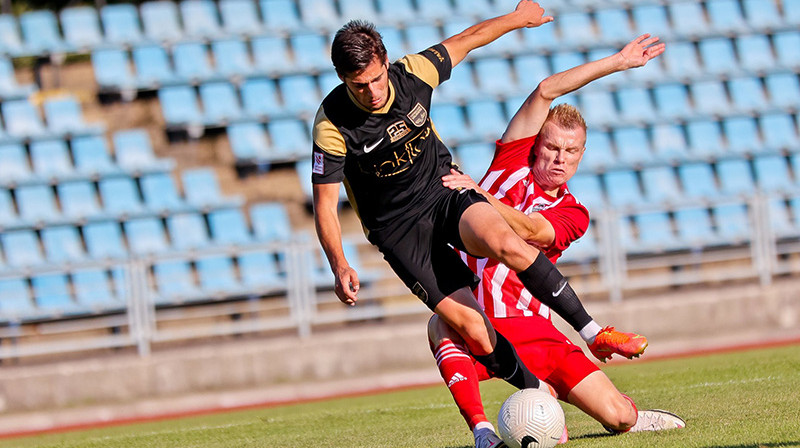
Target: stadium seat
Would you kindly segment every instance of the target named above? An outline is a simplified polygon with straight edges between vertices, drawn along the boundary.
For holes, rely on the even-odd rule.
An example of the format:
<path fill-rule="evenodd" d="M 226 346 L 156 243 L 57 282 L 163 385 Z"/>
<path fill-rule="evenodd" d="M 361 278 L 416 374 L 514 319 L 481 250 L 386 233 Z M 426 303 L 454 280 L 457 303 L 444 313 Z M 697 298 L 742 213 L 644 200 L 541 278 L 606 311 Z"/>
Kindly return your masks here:
<path fill-rule="evenodd" d="M 469 99 L 475 96 L 478 91 L 477 83 L 474 81 L 470 63 L 465 61 L 458 65 L 452 70 L 450 79 L 442 84 L 435 91 L 434 97 L 438 97 L 437 99 L 449 101 L 461 101 Z"/>
<path fill-rule="evenodd" d="M 785 157 L 781 155 L 762 155 L 753 159 L 753 166 L 757 184 L 760 190 L 767 193 L 774 192 L 789 191 L 796 185 L 792 180 L 789 171 L 789 166 Z"/>
<path fill-rule="evenodd" d="M 168 215 L 166 222 L 171 241 L 173 248 L 182 251 L 205 248 L 210 245 L 208 232 L 204 218 L 200 214 L 192 213 Z"/>
<path fill-rule="evenodd" d="M 233 85 L 228 82 L 212 82 L 200 85 L 199 90 L 200 98 L 202 102 L 205 121 L 207 126 L 216 125 L 223 126 L 230 122 L 235 121 L 242 118 L 243 114 L 237 93 Z"/>
<path fill-rule="evenodd" d="M 269 122 L 267 125 L 268 132 L 273 146 L 273 153 L 277 159 L 294 160 L 300 157 L 307 156 L 311 147 L 310 134 L 304 122 L 300 120 L 290 119 L 277 119 Z"/>
<path fill-rule="evenodd" d="M 553 73 L 557 73 L 565 71 L 582 64 L 587 63 L 586 58 L 582 52 L 574 51 L 560 51 L 552 54 L 550 58 Z"/>
<path fill-rule="evenodd" d="M 651 203 L 667 203 L 678 204 L 683 198 L 683 194 L 680 189 L 674 170 L 671 166 L 655 166 L 642 169 L 641 174 L 642 183 L 646 199 Z"/>
<path fill-rule="evenodd" d="M 738 203 L 726 203 L 713 206 L 712 211 L 712 215 L 714 218 L 715 226 L 717 233 L 722 239 L 727 241 L 732 244 L 736 244 L 742 241 L 750 239 L 752 232 L 748 212 L 744 204 Z"/>
<path fill-rule="evenodd" d="M 759 78 L 751 77 L 746 77 L 742 78 L 736 78 L 729 81 L 729 88 L 735 109 L 739 112 L 745 113 L 759 111 L 768 108 L 768 103 L 764 93 L 764 89 Z"/>
<path fill-rule="evenodd" d="M 114 90 L 135 89 L 137 86 L 137 81 L 129 65 L 129 61 L 127 53 L 123 49 L 110 48 L 108 49 L 101 49 L 93 51 L 91 57 L 93 69 L 96 81 L 101 90 L 106 89 Z"/>
<path fill-rule="evenodd" d="M 796 26 L 800 25 L 800 3 L 796 0 L 785 0 L 781 2 L 784 16 L 784 21 L 789 24 Z"/>
<path fill-rule="evenodd" d="M 295 67 L 300 70 L 314 73 L 329 69 L 331 62 L 329 50 L 329 44 L 324 36 L 319 34 L 303 33 L 299 33 L 290 35 L 289 41 L 294 57 Z"/>
<path fill-rule="evenodd" d="M 142 45 L 132 49 L 132 56 L 136 70 L 136 78 L 142 88 L 156 89 L 160 86 L 177 82 L 178 78 L 175 75 L 165 49 L 158 45 Z"/>
<path fill-rule="evenodd" d="M 796 237 L 798 232 L 797 228 L 792 221 L 792 218 L 786 202 L 783 198 L 770 198 L 768 201 L 768 221 L 773 232 L 779 238 L 789 236 Z"/>
<path fill-rule="evenodd" d="M 688 147 L 682 126 L 672 123 L 655 124 L 651 129 L 651 136 L 653 153 L 656 160 L 664 162 L 677 163 L 689 158 Z"/>
<path fill-rule="evenodd" d="M 0 225 L 5 226 L 16 224 L 18 218 L 14 208 L 14 206 L 10 191 L 5 188 L 0 188 Z"/>
<path fill-rule="evenodd" d="M 750 117 L 745 117 L 738 116 L 727 118 L 723 120 L 722 125 L 727 142 L 728 151 L 735 153 L 738 155 L 751 154 L 759 152 L 763 150 L 763 146 L 758 135 L 758 131 L 755 120 Z"/>
<path fill-rule="evenodd" d="M 671 37 L 672 31 L 667 15 L 667 12 L 664 6 L 660 4 L 653 4 L 646 3 L 633 5 L 631 12 L 633 19 L 635 30 L 631 35 L 641 35 L 649 32 L 651 35 L 658 36 L 663 40 Z"/>
<path fill-rule="evenodd" d="M 595 19 L 600 31 L 600 42 L 605 45 L 612 45 L 614 46 L 623 45 L 630 41 L 632 36 L 634 36 L 629 17 L 626 10 L 622 9 L 600 9 L 595 12 Z M 651 35 L 654 32 L 650 31 Z"/>
<path fill-rule="evenodd" d="M 196 83 L 214 78 L 217 75 L 209 60 L 206 45 L 200 42 L 190 42 L 178 43 L 172 47 L 173 60 L 176 74 L 181 81 L 188 83 Z"/>
<path fill-rule="evenodd" d="M 260 291 L 264 288 L 278 288 L 285 287 L 285 282 L 279 275 L 273 254 L 265 252 L 245 252 L 238 255 L 238 265 L 241 278 L 243 284 L 251 288 L 259 288 Z"/>
<path fill-rule="evenodd" d="M 5 53 L 12 57 L 19 56 L 29 56 L 29 52 L 22 40 L 18 29 L 16 16 L 12 14 L 0 14 L 0 49 L 3 49 Z"/>
<path fill-rule="evenodd" d="M 670 49 L 663 54 L 665 68 L 668 74 L 674 77 L 682 79 L 698 77 L 704 73 L 704 69 L 701 66 L 694 45 L 690 42 L 678 42 L 670 42 Z"/>
<path fill-rule="evenodd" d="M 257 161 L 261 163 L 267 163 L 270 157 L 270 148 L 263 125 L 259 123 L 249 122 L 245 123 L 235 123 L 228 126 L 227 131 L 231 149 L 234 155 L 238 161 Z"/>
<path fill-rule="evenodd" d="M 506 96 L 514 93 L 517 89 L 516 83 L 513 78 L 510 61 L 506 59 L 496 58 L 484 58 L 475 61 L 473 65 L 480 89 L 484 92 L 493 95 Z"/>
<path fill-rule="evenodd" d="M 31 300 L 31 294 L 26 280 L 22 278 L 2 278 L 0 281 L 0 322 L 18 321 L 35 313 L 35 309 Z"/>
<path fill-rule="evenodd" d="M 684 194 L 688 199 L 703 199 L 712 200 L 720 196 L 719 192 L 711 165 L 704 162 L 694 162 L 690 163 L 685 163 L 678 166 L 678 173 Z"/>
<path fill-rule="evenodd" d="M 161 220 L 157 218 L 140 218 L 129 220 L 123 223 L 125 233 L 131 253 L 135 255 L 146 255 L 166 252 L 168 249 L 168 245 Z"/>
<path fill-rule="evenodd" d="M 37 306 L 40 310 L 52 313 L 57 316 L 63 313 L 75 312 L 77 307 L 73 301 L 70 292 L 67 277 L 63 274 L 40 274 L 32 276 L 31 281 L 34 294 L 34 300 Z"/>
<path fill-rule="evenodd" d="M 775 2 L 771 0 L 742 0 L 742 6 L 744 11 L 747 24 L 754 29 L 763 30 L 769 30 L 777 28 L 781 26 L 783 22 Z"/>
<path fill-rule="evenodd" d="M 77 181 L 73 182 L 62 182 L 57 185 L 57 191 L 62 211 L 65 217 L 75 220 L 80 220 L 101 215 L 102 211 L 99 204 L 97 193 L 93 184 L 87 181 Z"/>
<path fill-rule="evenodd" d="M 595 227 L 591 223 L 585 234 L 575 241 L 570 244 L 569 249 L 563 252 L 562 256 L 558 259 L 559 263 L 567 263 L 582 262 L 597 259 L 599 254 L 599 251 L 597 239 L 595 235 Z"/>
<path fill-rule="evenodd" d="M 35 84 L 19 84 L 17 81 L 14 68 L 10 59 L 0 56 L 0 99 L 5 100 L 26 98 L 37 90 Z M 2 52 L 2 47 L 0 47 L 0 52 Z"/>
<path fill-rule="evenodd" d="M 691 154 L 695 157 L 706 159 L 714 158 L 723 155 L 724 149 L 719 123 L 707 120 L 700 120 L 687 123 L 686 130 Z"/>
<path fill-rule="evenodd" d="M 581 110 L 587 123 L 592 123 L 593 126 L 600 126 L 617 124 L 619 119 L 612 94 L 607 91 L 593 90 L 595 91 L 587 91 L 579 95 Z"/>
<path fill-rule="evenodd" d="M 105 40 L 110 43 L 131 45 L 141 42 L 143 38 L 137 7 L 132 4 L 121 3 L 119 4 L 109 4 L 102 7 L 100 11 L 100 16 L 105 34 Z"/>
<path fill-rule="evenodd" d="M 417 13 L 410 0 L 377 0 L 378 12 L 380 16 L 380 21 L 388 23 L 411 23 L 418 19 Z M 421 49 L 413 49 L 410 51 L 421 51 L 424 49 L 420 48 Z"/>
<path fill-rule="evenodd" d="M 153 173 L 145 175 L 140 178 L 140 184 L 145 205 L 147 209 L 161 214 L 167 214 L 185 209 L 186 205 L 180 196 L 176 187 L 173 177 L 170 173 Z"/>
<path fill-rule="evenodd" d="M 232 259 L 227 256 L 206 256 L 196 259 L 197 272 L 200 279 L 200 288 L 207 293 L 231 293 L 240 291 L 239 283 L 235 276 Z"/>
<path fill-rule="evenodd" d="M 25 138 L 42 138 L 48 135 L 38 111 L 32 103 L 27 100 L 13 100 L 3 102 L 1 107 L 3 116 L 8 134 L 14 137 Z"/>
<path fill-rule="evenodd" d="M 731 40 L 727 38 L 709 38 L 703 40 L 698 43 L 699 51 L 704 68 L 706 72 L 717 76 L 734 74 L 739 71 L 738 65 Z"/>
<path fill-rule="evenodd" d="M 41 238 L 45 253 L 48 262 L 55 264 L 74 262 L 78 262 L 84 260 L 86 256 L 83 247 L 77 228 L 70 226 L 45 227 L 41 232 Z"/>
<path fill-rule="evenodd" d="M 486 142 L 475 142 L 473 143 L 468 143 L 458 146 L 456 153 L 458 164 L 462 172 L 470 176 L 475 182 L 479 182 L 487 171 L 494 155 L 494 144 Z"/>
<path fill-rule="evenodd" d="M 321 93 L 323 98 L 335 88 L 341 84 L 343 84 L 334 70 L 331 70 L 320 73 L 318 79 L 319 90 Z"/>
<path fill-rule="evenodd" d="M 694 82 L 689 86 L 695 110 L 699 113 L 710 115 L 723 115 L 730 111 L 731 106 L 722 81 L 712 80 Z"/>
<path fill-rule="evenodd" d="M 102 44 L 104 39 L 101 31 L 99 19 L 97 11 L 94 7 L 85 6 L 63 8 L 60 13 L 60 21 L 66 42 L 76 48 L 87 50 L 98 46 Z"/>
<path fill-rule="evenodd" d="M 625 86 L 629 85 L 628 79 L 630 71 L 621 71 L 604 76 L 592 82 L 592 86 L 609 89 L 616 87 Z M 590 50 L 586 58 L 587 61 L 596 61 L 613 55 L 617 53 L 619 49 L 608 47 L 601 47 Z"/>
<path fill-rule="evenodd" d="M 184 170 L 181 174 L 183 189 L 187 202 L 197 207 L 205 207 L 226 202 L 226 198 L 223 199 L 219 186 L 216 175 L 212 168 L 195 168 L 197 169 Z"/>
<path fill-rule="evenodd" d="M 197 296 L 198 291 L 192 269 L 188 262 L 181 260 L 166 261 L 158 262 L 153 265 L 153 270 L 158 293 L 160 297 L 155 298 L 157 304 L 180 302 Z"/>
<path fill-rule="evenodd" d="M 679 244 L 676 238 L 671 219 L 666 212 L 660 211 L 638 213 L 633 216 L 633 220 L 638 230 L 637 249 L 642 251 L 653 252 L 676 249 Z"/>
<path fill-rule="evenodd" d="M 445 21 L 454 16 L 455 12 L 453 6 L 449 0 L 425 0 L 427 1 L 417 2 L 417 9 L 419 16 L 430 20 Z M 349 0 L 349 3 L 361 4 L 358 0 Z M 352 17 L 352 15 L 343 14 L 344 17 Z"/>
<path fill-rule="evenodd" d="M 98 135 L 84 136 L 72 138 L 72 154 L 76 171 L 81 174 L 96 177 L 101 177 L 106 175 L 120 173 L 120 167 L 111 160 L 110 153 L 104 136 Z"/>
<path fill-rule="evenodd" d="M 747 30 L 747 26 L 738 0 L 706 0 L 706 6 L 711 25 L 714 30 L 724 33 L 740 33 Z"/>
<path fill-rule="evenodd" d="M 484 140 L 493 141 L 500 137 L 506 129 L 507 121 L 501 103 L 491 100 L 474 100 L 466 104 L 466 114 L 471 134 Z"/>
<path fill-rule="evenodd" d="M 616 156 L 612 148 L 611 138 L 608 132 L 593 129 L 588 129 L 587 134 L 586 148 L 578 171 L 583 172 L 587 170 L 592 171 L 599 170 L 613 166 L 617 164 Z"/>
<path fill-rule="evenodd" d="M 236 209 L 215 210 L 208 214 L 210 233 L 214 242 L 221 245 L 244 245 L 251 242 L 251 237 L 246 223 L 240 210 Z"/>
<path fill-rule="evenodd" d="M 134 172 L 153 171 L 170 169 L 173 166 L 171 161 L 156 158 L 149 136 L 146 130 L 142 129 L 131 129 L 116 132 L 113 137 L 114 150 L 117 162 L 124 169 Z"/>
<path fill-rule="evenodd" d="M 184 0 L 180 2 L 180 9 L 185 36 L 189 38 L 199 38 L 212 39 L 221 36 L 223 32 L 221 27 L 216 3 L 210 0 Z"/>
<path fill-rule="evenodd" d="M 16 197 L 20 218 L 31 223 L 45 223 L 57 221 L 59 218 L 59 213 L 56 207 L 55 197 L 52 188 L 48 185 L 34 184 L 21 186 L 16 189 Z"/>
<path fill-rule="evenodd" d="M 746 160 L 742 159 L 730 159 L 719 161 L 716 165 L 718 178 L 720 183 L 720 192 L 727 195 L 735 195 L 748 196 L 754 193 L 755 186 L 750 166 Z"/>
<path fill-rule="evenodd" d="M 251 43 L 254 61 L 256 70 L 270 76 L 278 75 L 293 68 L 292 61 L 286 41 L 283 37 L 279 36 L 266 35 L 254 38 Z"/>
<path fill-rule="evenodd" d="M 658 113 L 661 118 L 672 120 L 682 118 L 690 117 L 693 113 L 689 100 L 686 87 L 680 84 L 668 84 L 655 85 L 653 92 Z"/>
<path fill-rule="evenodd" d="M 559 40 L 556 34 L 556 28 L 554 24 L 531 28 L 524 28 L 521 30 L 522 38 L 522 47 L 537 52 L 549 53 L 558 49 L 559 45 Z"/>
<path fill-rule="evenodd" d="M 58 20 L 55 14 L 49 10 L 37 10 L 22 13 L 19 18 L 20 27 L 25 43 L 26 49 L 34 54 L 65 53 L 74 49 L 62 39 L 59 31 Z"/>
<path fill-rule="evenodd" d="M 655 107 L 654 107 L 648 90 L 640 87 L 635 87 L 631 88 L 622 88 L 617 91 L 617 96 L 619 101 L 620 111 L 620 117 L 624 120 L 631 122 L 639 122 L 650 119 L 656 115 Z"/>
<path fill-rule="evenodd" d="M 525 92 L 531 92 L 537 87 L 539 83 L 551 74 L 547 60 L 544 56 L 538 55 L 522 55 L 514 57 L 513 61 L 514 71 L 520 91 Z M 512 113 L 517 112 L 515 109 Z"/>
<path fill-rule="evenodd" d="M 103 210 L 114 215 L 126 215 L 135 214 L 141 212 L 143 208 L 135 181 L 132 178 L 122 177 L 100 179 L 98 183 L 98 187 L 103 205 Z"/>
<path fill-rule="evenodd" d="M 762 34 L 755 34 L 751 35 L 744 35 L 736 37 L 736 47 L 741 67 L 752 72 L 765 72 L 770 70 L 774 67 L 776 63 L 768 37 Z"/>
<path fill-rule="evenodd" d="M 261 203 L 253 205 L 250 209 L 250 215 L 255 237 L 258 241 L 265 242 L 287 242 L 291 237 L 292 230 L 288 215 L 285 206 L 280 203 L 275 202 L 273 203 Z"/>
<path fill-rule="evenodd" d="M 561 43 L 570 46 L 578 47 L 594 45 L 597 41 L 598 37 L 595 32 L 592 20 L 588 13 L 579 11 L 559 13 L 559 20 L 555 22 L 559 32 Z M 558 70 L 553 71 L 558 73 Z"/>
<path fill-rule="evenodd" d="M 674 31 L 678 34 L 684 37 L 697 37 L 708 33 L 710 28 L 709 24 L 706 20 L 706 16 L 701 3 L 683 1 L 677 2 L 670 2 L 667 6 Z"/>
<path fill-rule="evenodd" d="M 312 185 L 311 181 L 312 173 L 312 160 L 309 158 L 298 160 L 295 166 L 295 170 L 305 197 L 306 203 L 310 205 L 312 200 Z M 344 185 L 345 184 L 341 184 L 338 204 L 346 203 L 348 199 Z"/>
<path fill-rule="evenodd" d="M 183 35 L 179 22 L 178 6 L 171 1 L 156 0 L 142 2 L 139 8 L 145 36 L 152 40 L 159 42 L 174 42 L 180 40 Z"/>
<path fill-rule="evenodd" d="M 284 112 L 278 98 L 277 89 L 273 80 L 266 78 L 252 78 L 244 81 L 240 86 L 244 112 L 248 117 L 261 119 L 283 114 Z"/>
<path fill-rule="evenodd" d="M 617 159 L 621 162 L 633 166 L 638 166 L 650 163 L 653 159 L 651 146 L 645 129 L 637 127 L 619 127 L 612 130 L 612 135 L 616 149 Z"/>
<path fill-rule="evenodd" d="M 297 0 L 297 4 L 303 24 L 307 27 L 329 31 L 334 31 L 341 26 L 342 19 L 340 19 L 334 0 Z M 346 20 L 350 18 L 342 18 Z"/>
<path fill-rule="evenodd" d="M 764 78 L 769 98 L 770 104 L 777 107 L 788 109 L 794 109 L 800 102 L 800 84 L 798 81 L 798 75 L 794 73 L 773 73 L 768 75 Z"/>
<path fill-rule="evenodd" d="M 713 229 L 711 217 L 707 208 L 683 208 L 676 210 L 674 215 L 678 238 L 682 244 L 687 244 L 693 248 L 698 248 L 717 244 L 719 240 Z"/>
<path fill-rule="evenodd" d="M 492 17 L 494 13 L 489 0 L 454 0 L 455 8 L 455 13 L 460 16 L 468 17 L 476 21 L 476 22 L 482 20 Z"/>
<path fill-rule="evenodd" d="M 316 113 L 322 99 L 318 91 L 316 83 L 313 77 L 305 74 L 299 74 L 281 77 L 277 84 L 281 92 L 285 111 L 293 115 L 310 115 Z"/>
<path fill-rule="evenodd" d="M 387 52 L 387 56 L 390 61 L 395 61 L 406 54 L 406 50 L 404 44 L 404 40 L 401 32 L 397 27 L 387 24 L 381 24 L 376 28 L 381 35 Z"/>
<path fill-rule="evenodd" d="M 16 268 L 38 265 L 44 262 L 37 238 L 33 230 L 17 230 L 13 231 L 5 231 L 0 234 L 0 239 L 4 250 L 5 260 L 8 266 Z"/>
<path fill-rule="evenodd" d="M 372 23 L 377 23 L 379 18 L 377 11 L 373 2 L 364 2 L 360 0 L 338 0 L 341 22 L 354 19 L 366 20 Z M 334 24 L 334 28 L 338 25 Z M 418 5 L 421 7 L 424 5 Z"/>
<path fill-rule="evenodd" d="M 5 184 L 9 182 L 16 182 L 27 179 L 33 176 L 25 149 L 20 143 L 11 142 L 0 143 L 0 183 Z"/>
<path fill-rule="evenodd" d="M 104 310 L 121 308 L 125 306 L 112 292 L 107 271 L 102 269 L 83 269 L 72 272 L 71 277 L 77 303 L 97 310 Z"/>
<path fill-rule="evenodd" d="M 301 28 L 302 24 L 295 0 L 260 0 L 260 4 L 263 18 L 267 29 L 270 29 L 283 31 Z"/>
<path fill-rule="evenodd" d="M 451 145 L 465 139 L 469 139 L 471 132 L 466 123 L 464 113 L 460 105 L 452 103 L 438 103 L 431 106 L 430 116 L 440 137 L 447 145 Z"/>
<path fill-rule="evenodd" d="M 778 62 L 783 66 L 789 68 L 796 68 L 800 67 L 800 31 L 790 31 L 776 32 L 773 36 L 773 44 L 777 57 Z"/>
<path fill-rule="evenodd" d="M 608 197 L 609 204 L 616 208 L 635 207 L 639 207 L 644 201 L 635 172 L 630 170 L 616 170 L 607 172 L 603 176 L 604 190 Z"/>
<path fill-rule="evenodd" d="M 215 63 L 215 68 L 218 73 L 228 78 L 238 79 L 255 73 L 255 68 L 251 59 L 245 42 L 237 39 L 226 39 L 212 42 L 211 47 L 213 56 Z"/>
<path fill-rule="evenodd" d="M 232 35 L 237 35 L 254 36 L 260 34 L 263 30 L 263 25 L 259 17 L 257 9 L 257 3 L 252 0 L 220 0 L 218 4 L 222 21 L 222 27 L 225 32 Z"/>
<path fill-rule="evenodd" d="M 121 228 L 119 223 L 111 221 L 91 222 L 83 226 L 83 234 L 89 256 L 95 260 L 112 259 L 119 259 L 127 256 L 127 250 L 123 244 Z"/>
<path fill-rule="evenodd" d="M 52 132 L 59 135 L 66 134 L 76 135 L 81 134 L 99 133 L 103 131 L 104 126 L 99 124 L 89 124 L 84 121 L 81 107 L 76 98 L 70 96 L 46 100 L 44 103 L 44 111 L 48 129 Z"/>
<path fill-rule="evenodd" d="M 159 89 L 158 95 L 162 110 L 163 115 L 167 126 L 191 126 L 202 125 L 204 121 L 198 105 L 197 96 L 193 88 L 189 86 L 172 86 Z"/>
<path fill-rule="evenodd" d="M 778 151 L 783 150 L 797 152 L 800 144 L 800 141 L 791 116 L 784 113 L 768 113 L 760 116 L 758 119 L 765 146 L 768 151 Z"/>

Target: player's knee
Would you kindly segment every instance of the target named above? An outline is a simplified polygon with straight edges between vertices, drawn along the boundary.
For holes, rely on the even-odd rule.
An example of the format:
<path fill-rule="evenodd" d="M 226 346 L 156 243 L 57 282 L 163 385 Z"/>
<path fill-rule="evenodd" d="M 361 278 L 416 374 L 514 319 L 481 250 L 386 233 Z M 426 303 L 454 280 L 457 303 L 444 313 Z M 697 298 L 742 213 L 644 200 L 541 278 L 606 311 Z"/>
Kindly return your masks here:
<path fill-rule="evenodd" d="M 479 348 L 490 351 L 492 346 L 489 335 L 489 325 L 481 313 L 474 311 L 475 312 L 464 313 L 461 317 L 458 322 L 454 323 L 455 331 L 472 350 Z"/>
<path fill-rule="evenodd" d="M 629 401 L 620 396 L 620 397 L 608 402 L 602 416 L 604 425 L 617 430 L 625 430 L 633 426 L 636 422 L 636 414 L 635 410 Z"/>
<path fill-rule="evenodd" d="M 429 320 L 427 330 L 429 343 L 432 350 L 439 345 L 445 340 L 450 340 L 456 343 L 463 342 L 457 332 L 444 322 L 439 316 L 434 314 Z"/>

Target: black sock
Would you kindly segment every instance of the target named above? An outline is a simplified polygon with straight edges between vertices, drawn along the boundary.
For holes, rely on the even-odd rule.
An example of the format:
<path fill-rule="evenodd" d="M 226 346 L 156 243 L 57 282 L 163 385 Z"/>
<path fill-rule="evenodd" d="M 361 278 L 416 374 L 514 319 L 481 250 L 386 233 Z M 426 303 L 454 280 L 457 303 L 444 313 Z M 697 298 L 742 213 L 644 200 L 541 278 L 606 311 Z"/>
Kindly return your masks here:
<path fill-rule="evenodd" d="M 578 332 L 593 320 L 584 308 L 576 294 L 563 276 L 544 254 L 540 252 L 535 261 L 524 271 L 517 273 L 518 277 L 523 284 L 534 297 L 552 309 Z"/>
<path fill-rule="evenodd" d="M 485 366 L 491 375 L 502 379 L 506 381 L 510 384 L 520 389 L 527 388 L 537 388 L 539 385 L 539 379 L 523 364 L 515 350 L 508 340 L 497 331 L 497 342 L 493 352 L 487 355 L 480 356 L 474 355 L 475 359 Z"/>

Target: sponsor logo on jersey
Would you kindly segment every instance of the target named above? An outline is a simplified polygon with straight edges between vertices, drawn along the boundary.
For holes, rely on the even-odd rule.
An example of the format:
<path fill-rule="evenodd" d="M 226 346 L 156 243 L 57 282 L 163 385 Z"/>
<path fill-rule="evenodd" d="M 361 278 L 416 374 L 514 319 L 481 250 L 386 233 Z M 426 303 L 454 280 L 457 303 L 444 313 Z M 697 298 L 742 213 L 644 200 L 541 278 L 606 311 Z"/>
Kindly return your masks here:
<path fill-rule="evenodd" d="M 314 158 L 312 170 L 312 173 L 321 175 L 324 174 L 324 155 L 319 152 L 314 152 Z"/>
<path fill-rule="evenodd" d="M 365 153 L 369 153 L 370 152 L 378 146 L 384 139 L 385 138 L 381 138 L 381 139 L 371 145 L 367 146 L 369 145 L 364 144 L 363 148 L 363 152 Z"/>
<path fill-rule="evenodd" d="M 439 62 L 443 62 L 444 61 L 444 57 L 442 55 L 439 51 L 432 47 L 430 48 L 427 49 L 427 50 L 435 55 L 439 61 Z"/>
<path fill-rule="evenodd" d="M 417 102 L 413 109 L 407 114 L 408 119 L 416 126 L 419 127 L 423 126 L 427 118 L 427 111 L 421 103 Z"/>
<path fill-rule="evenodd" d="M 387 157 L 381 161 L 374 164 L 372 170 L 378 178 L 382 178 L 394 176 L 410 168 L 419 154 L 421 154 L 423 141 L 427 139 L 432 133 L 431 128 L 429 127 L 407 142 L 401 147 L 391 152 L 385 151 Z"/>
<path fill-rule="evenodd" d="M 387 127 L 387 132 L 390 138 L 390 142 L 393 143 L 405 136 L 411 131 L 410 129 L 403 120 L 401 120 Z"/>

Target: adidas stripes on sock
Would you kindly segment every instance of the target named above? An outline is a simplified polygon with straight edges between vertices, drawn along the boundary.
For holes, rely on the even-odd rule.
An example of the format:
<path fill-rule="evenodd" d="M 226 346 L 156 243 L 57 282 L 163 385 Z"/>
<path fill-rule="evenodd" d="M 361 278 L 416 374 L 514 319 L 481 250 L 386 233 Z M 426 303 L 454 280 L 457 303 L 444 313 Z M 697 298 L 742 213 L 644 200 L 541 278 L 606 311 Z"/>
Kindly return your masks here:
<path fill-rule="evenodd" d="M 481 400 L 478 377 L 475 367 L 465 348 L 455 344 L 451 340 L 446 340 L 433 350 L 439 371 L 447 386 L 461 414 L 472 431 L 479 424 L 488 422 Z"/>

